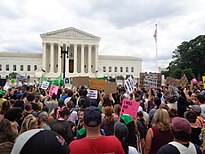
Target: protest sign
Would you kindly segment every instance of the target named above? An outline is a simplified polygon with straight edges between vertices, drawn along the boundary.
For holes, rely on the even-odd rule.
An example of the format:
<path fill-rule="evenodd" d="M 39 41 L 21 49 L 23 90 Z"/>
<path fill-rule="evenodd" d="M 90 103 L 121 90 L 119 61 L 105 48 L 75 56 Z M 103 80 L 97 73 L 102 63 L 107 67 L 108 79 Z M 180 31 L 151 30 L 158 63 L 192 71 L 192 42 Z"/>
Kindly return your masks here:
<path fill-rule="evenodd" d="M 43 81 L 42 85 L 41 86 L 42 89 L 46 90 L 49 86 L 50 83 L 46 81 Z"/>
<path fill-rule="evenodd" d="M 115 93 L 117 92 L 117 83 L 115 82 L 106 82 L 104 91 L 105 91 L 106 94 Z"/>
<path fill-rule="evenodd" d="M 22 82 L 27 82 L 27 78 L 28 77 L 24 76 L 17 75 L 16 77 L 16 81 L 19 82 L 19 81 Z"/>
<path fill-rule="evenodd" d="M 130 75 L 129 79 L 128 77 L 126 81 L 125 79 L 125 86 L 127 87 L 127 91 L 130 93 L 132 93 L 134 90 L 134 81 L 132 77 Z"/>
<path fill-rule="evenodd" d="M 184 88 L 185 88 L 188 82 L 188 80 L 185 74 L 184 74 L 182 78 L 180 80 L 180 85 Z"/>
<path fill-rule="evenodd" d="M 83 76 L 81 77 L 73 77 L 72 80 L 72 86 L 77 86 L 75 87 L 82 86 L 88 86 L 89 84 L 89 77 L 87 76 Z"/>
<path fill-rule="evenodd" d="M 122 105 L 120 113 L 120 115 L 124 114 L 128 114 L 134 119 L 136 119 L 136 117 L 140 104 L 140 102 L 136 102 L 132 100 L 124 99 Z"/>
<path fill-rule="evenodd" d="M 65 82 L 64 87 L 70 89 L 72 88 L 72 84 L 71 86 L 69 78 L 65 78 L 64 84 Z"/>
<path fill-rule="evenodd" d="M 60 87 L 52 85 L 50 88 L 49 93 L 49 95 L 51 98 L 54 93 L 57 95 L 58 89 Z"/>
<path fill-rule="evenodd" d="M 165 84 L 168 85 L 170 85 L 174 87 L 179 87 L 180 85 L 180 81 L 181 80 L 170 77 L 167 77 L 166 80 Z"/>
<path fill-rule="evenodd" d="M 87 92 L 88 92 L 87 97 L 89 97 L 91 99 L 97 99 L 98 93 L 98 91 L 96 90 L 92 90 L 88 89 Z"/>
<path fill-rule="evenodd" d="M 205 76 L 202 76 L 202 80 L 204 88 L 205 88 Z"/>
<path fill-rule="evenodd" d="M 141 87 L 150 88 L 155 88 L 161 86 L 161 83 L 162 77 L 161 73 L 140 73 L 140 85 Z"/>
<path fill-rule="evenodd" d="M 191 81 L 195 84 L 199 83 L 198 82 L 196 79 L 197 78 L 193 78 Z"/>
<path fill-rule="evenodd" d="M 90 89 L 102 90 L 106 89 L 105 88 L 106 81 L 105 80 L 97 79 L 91 79 L 90 82 Z"/>

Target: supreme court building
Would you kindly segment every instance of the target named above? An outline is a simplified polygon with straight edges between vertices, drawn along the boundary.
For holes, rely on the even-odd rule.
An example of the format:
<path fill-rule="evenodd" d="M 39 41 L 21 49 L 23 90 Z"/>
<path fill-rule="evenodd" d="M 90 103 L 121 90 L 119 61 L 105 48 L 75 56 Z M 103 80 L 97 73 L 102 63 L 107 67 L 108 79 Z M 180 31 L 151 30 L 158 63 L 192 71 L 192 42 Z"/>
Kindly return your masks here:
<path fill-rule="evenodd" d="M 140 58 L 128 56 L 117 56 L 99 55 L 99 45 L 100 37 L 93 35 L 75 28 L 70 27 L 63 29 L 49 32 L 41 34 L 42 42 L 42 52 L 4 52 L 0 52 L 0 74 L 3 79 L 11 72 L 15 72 L 21 75 L 26 75 L 32 78 L 39 78 L 43 75 L 52 78 L 56 77 L 63 73 L 64 57 L 62 53 L 62 49 L 69 52 L 65 56 L 65 77 L 81 76 L 100 77 L 106 76 L 110 76 L 114 77 L 119 76 L 133 75 L 135 78 L 139 78 L 139 75 L 141 71 L 142 63 L 142 59 Z"/>

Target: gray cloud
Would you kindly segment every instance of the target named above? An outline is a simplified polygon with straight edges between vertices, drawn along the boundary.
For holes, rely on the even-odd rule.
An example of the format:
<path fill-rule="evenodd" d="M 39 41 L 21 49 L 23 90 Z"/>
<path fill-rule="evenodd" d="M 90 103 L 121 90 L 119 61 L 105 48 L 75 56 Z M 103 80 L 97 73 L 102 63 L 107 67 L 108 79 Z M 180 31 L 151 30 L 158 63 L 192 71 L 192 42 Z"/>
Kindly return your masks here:
<path fill-rule="evenodd" d="M 158 62 L 160 67 L 167 67 L 171 59 L 173 50 L 185 40 L 188 41 L 200 35 L 204 34 L 205 23 L 204 18 L 205 10 L 204 8 L 205 0 L 191 0 L 183 1 L 171 0 L 173 1 L 165 0 L 154 1 L 148 0 L 139 1 L 127 0 L 117 0 L 119 1 L 109 0 L 100 1 L 92 0 L 80 0 L 76 1 L 72 0 L 34 0 L 17 0 L 15 1 L 1 0 L 0 5 L 1 14 L 0 15 L 0 51 L 15 51 L 38 52 L 42 50 L 40 34 L 58 29 L 70 27 L 74 27 L 95 35 L 101 37 L 99 49 L 99 54 L 118 55 L 125 55 L 139 57 L 143 59 L 143 71 L 151 71 L 156 69 L 155 62 L 155 54 L 156 56 L 155 44 L 153 36 L 156 22 L 158 25 Z"/>

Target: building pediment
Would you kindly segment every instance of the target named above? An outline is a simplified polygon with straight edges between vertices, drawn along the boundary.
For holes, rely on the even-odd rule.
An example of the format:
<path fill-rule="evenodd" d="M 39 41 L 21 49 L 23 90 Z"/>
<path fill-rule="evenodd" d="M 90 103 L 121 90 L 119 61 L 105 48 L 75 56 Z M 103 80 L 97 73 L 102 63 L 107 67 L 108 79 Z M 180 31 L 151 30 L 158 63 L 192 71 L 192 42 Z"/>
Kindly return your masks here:
<path fill-rule="evenodd" d="M 41 34 L 40 36 L 43 38 L 67 38 L 82 39 L 100 40 L 100 37 L 98 37 L 94 35 L 88 33 L 72 27 L 67 28 L 58 30 L 45 33 Z"/>

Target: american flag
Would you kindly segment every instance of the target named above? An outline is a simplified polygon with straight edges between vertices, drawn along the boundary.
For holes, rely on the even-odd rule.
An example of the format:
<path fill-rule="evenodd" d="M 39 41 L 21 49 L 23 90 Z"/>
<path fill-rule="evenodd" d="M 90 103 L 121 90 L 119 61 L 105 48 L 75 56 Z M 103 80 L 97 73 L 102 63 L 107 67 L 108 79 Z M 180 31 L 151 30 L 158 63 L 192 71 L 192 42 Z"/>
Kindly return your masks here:
<path fill-rule="evenodd" d="M 156 25 L 156 29 L 153 36 L 155 40 L 156 43 L 157 41 L 157 23 Z"/>

